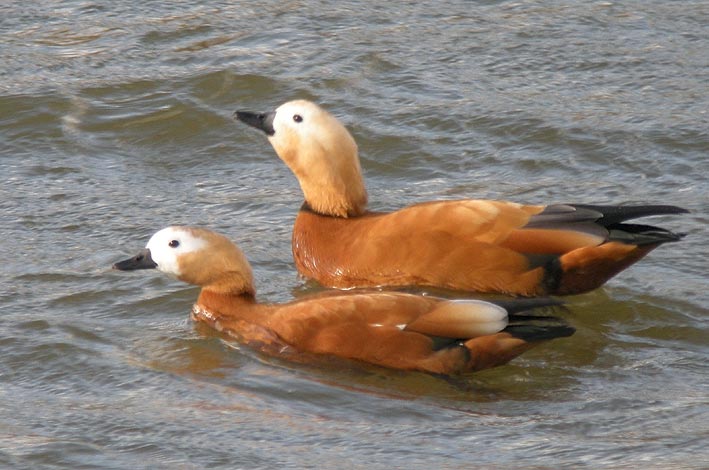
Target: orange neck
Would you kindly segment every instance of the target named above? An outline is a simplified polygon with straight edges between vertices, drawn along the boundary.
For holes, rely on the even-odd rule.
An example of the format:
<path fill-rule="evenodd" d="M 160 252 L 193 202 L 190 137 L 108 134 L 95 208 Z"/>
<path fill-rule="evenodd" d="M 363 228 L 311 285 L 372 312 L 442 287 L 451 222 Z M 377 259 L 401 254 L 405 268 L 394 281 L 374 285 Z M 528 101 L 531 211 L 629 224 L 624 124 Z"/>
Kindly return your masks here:
<path fill-rule="evenodd" d="M 260 325 L 264 325 L 268 321 L 270 309 L 265 305 L 261 305 L 257 303 L 254 295 L 247 293 L 237 295 L 224 293 L 203 288 L 199 296 L 195 305 L 201 309 L 208 312 L 215 318 L 232 321 L 244 321 Z"/>
<path fill-rule="evenodd" d="M 266 304 L 258 304 L 252 294 L 233 295 L 216 292 L 209 289 L 203 289 L 192 310 L 192 320 L 206 324 L 216 330 L 230 335 L 244 343 L 266 352 L 275 353 L 282 350 L 287 345 L 270 329 L 269 324 L 274 307 Z"/>

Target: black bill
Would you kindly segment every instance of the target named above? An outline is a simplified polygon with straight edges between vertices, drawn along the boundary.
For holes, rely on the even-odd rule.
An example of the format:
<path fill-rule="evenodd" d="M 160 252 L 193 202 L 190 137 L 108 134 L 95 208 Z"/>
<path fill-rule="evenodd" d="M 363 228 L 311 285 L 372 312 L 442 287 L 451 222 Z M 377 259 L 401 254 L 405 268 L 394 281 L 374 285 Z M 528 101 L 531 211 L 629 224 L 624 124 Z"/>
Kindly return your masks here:
<path fill-rule="evenodd" d="M 157 265 L 153 260 L 149 249 L 142 250 L 136 255 L 128 259 L 117 262 L 113 265 L 113 269 L 126 271 L 130 270 L 149 269 L 153 269 L 157 267 Z"/>
<path fill-rule="evenodd" d="M 275 116 L 275 112 L 263 113 L 257 113 L 246 111 L 236 111 L 234 115 L 236 119 L 246 124 L 261 130 L 270 136 L 274 135 L 275 131 L 273 127 L 273 121 Z"/>

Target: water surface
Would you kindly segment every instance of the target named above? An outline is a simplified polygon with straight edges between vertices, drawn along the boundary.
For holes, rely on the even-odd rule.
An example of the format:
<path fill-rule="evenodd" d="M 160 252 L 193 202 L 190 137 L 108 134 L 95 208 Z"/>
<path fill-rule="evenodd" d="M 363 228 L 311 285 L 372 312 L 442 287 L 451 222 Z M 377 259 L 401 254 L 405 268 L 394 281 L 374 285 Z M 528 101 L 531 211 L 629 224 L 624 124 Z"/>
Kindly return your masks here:
<path fill-rule="evenodd" d="M 218 2 L 115 2 L 108 4 L 85 1 L 5 2 L 0 8 L 0 136 L 2 269 L 0 333 L 0 466 L 12 468 L 561 468 L 706 468 L 708 460 L 707 312 L 709 308 L 706 244 L 709 136 L 709 8 L 705 2 L 512 2 L 450 2 L 445 5 L 343 1 L 335 8 L 310 0 L 243 5 Z M 294 97 L 317 100 L 345 122 L 357 139 L 373 209 L 391 209 L 422 200 L 473 197 L 527 202 L 664 203 L 687 207 L 692 214 L 652 221 L 688 233 L 684 241 L 662 247 L 594 293 L 571 297 L 565 316 L 578 333 L 529 352 L 508 366 L 448 381 L 427 375 L 340 364 L 302 365 L 264 357 L 189 322 L 188 312 L 199 291 L 153 273 L 112 273 L 109 265 L 142 247 L 153 232 L 170 224 L 204 225 L 235 238 L 251 260 L 262 301 L 286 301 L 318 288 L 296 277 L 290 253 L 290 227 L 302 197 L 295 179 L 278 159 L 262 135 L 231 119 L 235 109 L 268 110 Z"/>

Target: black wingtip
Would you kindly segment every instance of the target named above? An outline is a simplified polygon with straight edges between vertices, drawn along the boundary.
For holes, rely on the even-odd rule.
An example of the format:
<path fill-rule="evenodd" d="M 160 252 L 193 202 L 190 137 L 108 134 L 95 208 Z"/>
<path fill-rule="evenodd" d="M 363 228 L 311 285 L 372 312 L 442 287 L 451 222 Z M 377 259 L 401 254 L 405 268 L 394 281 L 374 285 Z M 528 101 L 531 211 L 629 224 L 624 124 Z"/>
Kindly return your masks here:
<path fill-rule="evenodd" d="M 580 209 L 595 211 L 602 215 L 598 221 L 603 226 L 607 226 L 623 222 L 624 221 L 643 217 L 663 215 L 673 215 L 690 213 L 690 211 L 682 207 L 671 205 L 623 205 L 609 206 L 597 205 L 575 204 L 568 205 Z"/>
<path fill-rule="evenodd" d="M 574 334 L 576 329 L 560 318 L 551 316 L 523 315 L 515 315 L 510 317 L 510 321 L 504 331 L 519 339 L 529 342 L 545 341 L 557 338 L 568 337 Z"/>
<path fill-rule="evenodd" d="M 677 233 L 658 227 L 645 225 L 620 223 L 608 226 L 609 236 L 610 240 L 639 245 L 639 246 L 679 241 L 687 235 L 684 233 Z"/>

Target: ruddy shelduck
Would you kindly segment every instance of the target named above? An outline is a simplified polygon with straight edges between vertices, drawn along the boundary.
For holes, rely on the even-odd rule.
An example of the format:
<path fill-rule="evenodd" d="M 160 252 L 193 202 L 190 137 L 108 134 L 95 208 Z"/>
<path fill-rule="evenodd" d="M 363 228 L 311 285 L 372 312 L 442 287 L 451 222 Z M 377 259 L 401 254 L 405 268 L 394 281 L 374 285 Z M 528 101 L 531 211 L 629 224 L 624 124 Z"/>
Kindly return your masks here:
<path fill-rule="evenodd" d="M 557 302 L 543 299 L 519 299 L 496 303 L 474 300 L 450 300 L 397 292 L 346 292 L 332 291 L 282 304 L 263 304 L 256 301 L 251 267 L 240 249 L 226 237 L 201 228 L 174 226 L 161 230 L 151 237 L 146 248 L 132 258 L 116 263 L 113 269 L 128 270 L 155 268 L 188 283 L 203 287 L 190 315 L 195 321 L 204 323 L 266 353 L 288 355 L 307 353 L 335 356 L 397 369 L 447 374 L 481 370 L 505 364 L 525 351 L 544 341 L 573 334 L 574 329 L 559 318 L 536 315 L 531 312 L 534 308 L 552 305 Z"/>
<path fill-rule="evenodd" d="M 636 262 L 662 243 L 678 240 L 683 236 L 658 227 L 625 223 L 626 220 L 653 215 L 686 213 L 684 209 L 668 205 L 634 205 L 606 206 L 579 204 L 528 205 L 492 200 L 454 200 L 419 203 L 391 213 L 370 212 L 366 208 L 368 198 L 361 172 L 357 145 L 348 130 L 332 115 L 311 101 L 297 100 L 285 103 L 272 112 L 260 113 L 236 111 L 237 119 L 266 133 L 277 154 L 294 173 L 305 196 L 305 201 L 296 218 L 292 238 L 292 246 L 296 267 L 301 274 L 326 286 L 338 288 L 415 285 L 526 296 L 579 294 L 599 287 L 616 274 Z"/>

